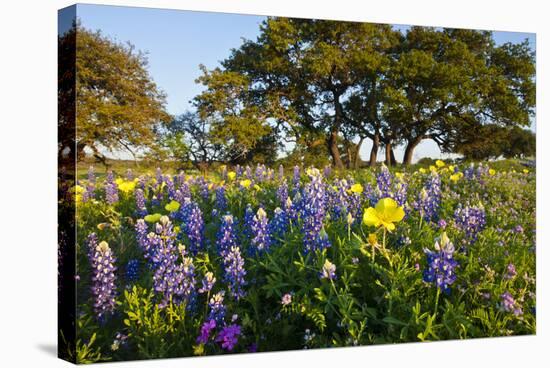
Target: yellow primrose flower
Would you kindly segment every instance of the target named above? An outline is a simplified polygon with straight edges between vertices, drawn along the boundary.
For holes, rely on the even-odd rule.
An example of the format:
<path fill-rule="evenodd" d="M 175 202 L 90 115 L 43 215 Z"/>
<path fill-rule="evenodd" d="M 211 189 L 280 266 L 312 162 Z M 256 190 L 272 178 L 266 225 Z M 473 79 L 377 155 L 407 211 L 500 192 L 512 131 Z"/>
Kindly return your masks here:
<path fill-rule="evenodd" d="M 78 185 L 75 185 L 74 190 L 75 193 L 78 194 L 82 194 L 85 190 L 82 186 Z"/>
<path fill-rule="evenodd" d="M 251 184 L 251 180 L 247 179 L 240 181 L 240 185 L 245 188 L 249 188 Z"/>
<path fill-rule="evenodd" d="M 165 209 L 170 212 L 176 212 L 180 207 L 180 203 L 174 200 L 171 201 L 171 202 L 165 205 Z"/>
<path fill-rule="evenodd" d="M 395 173 L 396 178 L 401 179 L 405 178 L 404 177 L 404 173 L 398 172 Z"/>
<path fill-rule="evenodd" d="M 463 177 L 463 173 L 462 172 L 458 172 L 458 173 L 451 175 L 450 178 L 452 181 L 456 183 L 457 181 Z"/>
<path fill-rule="evenodd" d="M 432 165 L 431 166 L 430 164 L 429 169 L 431 172 L 437 171 L 437 170 L 436 166 Z"/>
<path fill-rule="evenodd" d="M 350 189 L 353 193 L 361 194 L 362 193 L 364 189 L 362 185 L 358 183 L 353 185 L 352 185 Z"/>
<path fill-rule="evenodd" d="M 426 169 L 422 168 L 421 169 L 420 167 L 419 172 L 424 174 L 425 173 L 427 172 Z"/>
<path fill-rule="evenodd" d="M 120 190 L 125 193 L 127 193 L 131 192 L 135 189 L 136 183 L 135 181 L 126 181 L 122 180 L 122 181 L 117 183 L 119 190 Z"/>
<path fill-rule="evenodd" d="M 397 202 L 391 198 L 380 199 L 374 208 L 370 207 L 364 212 L 363 219 L 363 223 L 368 226 L 373 226 L 378 227 L 382 226 L 389 231 L 393 231 L 395 228 L 394 222 L 400 222 L 404 218 L 405 214 L 403 207 L 398 206 Z"/>
<path fill-rule="evenodd" d="M 256 184 L 255 183 L 254 188 L 256 191 L 260 191 L 261 189 L 262 188 L 258 185 Z"/>
<path fill-rule="evenodd" d="M 117 178 L 115 181 L 115 184 L 119 185 L 125 181 L 121 178 Z"/>
<path fill-rule="evenodd" d="M 445 166 L 445 162 L 441 160 L 436 160 L 436 166 L 440 168 Z"/>
<path fill-rule="evenodd" d="M 496 173 L 497 172 L 493 169 L 489 169 L 488 173 L 490 174 L 488 175 L 494 176 Z"/>
<path fill-rule="evenodd" d="M 236 178 L 236 173 L 232 171 L 228 172 L 227 175 L 228 179 L 232 181 L 233 180 Z"/>
<path fill-rule="evenodd" d="M 455 168 L 455 166 L 453 165 L 449 165 L 448 167 L 449 171 L 454 172 Z"/>
<path fill-rule="evenodd" d="M 529 172 L 529 170 L 527 169 L 523 169 L 523 173 L 526 174 L 530 173 Z"/>

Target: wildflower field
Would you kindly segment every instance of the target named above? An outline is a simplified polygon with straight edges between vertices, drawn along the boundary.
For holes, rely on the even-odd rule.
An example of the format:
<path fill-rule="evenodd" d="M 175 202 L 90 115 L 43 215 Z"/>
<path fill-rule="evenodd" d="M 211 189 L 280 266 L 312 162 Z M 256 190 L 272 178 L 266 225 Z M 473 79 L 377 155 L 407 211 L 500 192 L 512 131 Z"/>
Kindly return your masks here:
<path fill-rule="evenodd" d="M 98 177 L 93 169 L 59 200 L 77 203 L 77 325 L 76 360 L 81 363 L 102 361 L 334 347 L 529 334 L 535 334 L 535 168 L 494 166 L 490 163 L 450 165 L 439 160 L 432 166 L 414 170 L 378 168 L 336 172 L 328 168 L 223 167 L 205 176 L 187 173 L 169 174 L 159 171 L 137 175 L 129 171 Z"/>

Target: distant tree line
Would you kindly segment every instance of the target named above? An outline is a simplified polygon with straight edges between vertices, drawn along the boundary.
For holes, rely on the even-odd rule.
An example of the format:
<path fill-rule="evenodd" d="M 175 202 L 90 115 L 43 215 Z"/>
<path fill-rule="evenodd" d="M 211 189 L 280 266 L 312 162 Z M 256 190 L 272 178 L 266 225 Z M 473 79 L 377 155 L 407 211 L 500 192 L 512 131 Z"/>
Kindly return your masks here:
<path fill-rule="evenodd" d="M 359 152 L 365 141 L 373 144 L 367 164 L 375 165 L 378 152 L 383 149 L 387 165 L 398 163 L 393 149 L 400 144 L 405 147 L 402 164 L 412 163 L 415 148 L 424 140 L 433 140 L 444 153 L 457 153 L 473 159 L 531 156 L 535 149 L 535 134 L 528 129 L 535 109 L 535 56 L 528 43 L 496 45 L 489 31 L 413 27 L 402 33 L 388 25 L 274 17 L 263 21 L 257 40 L 247 40 L 237 49 L 233 49 L 219 67 L 209 71 L 201 65 L 202 74 L 197 80 L 205 89 L 193 99 L 194 110 L 172 118 L 165 111 L 165 100 L 147 73 L 145 56 L 130 45 L 117 44 L 102 35 L 78 27 L 77 48 L 77 104 L 78 114 L 77 151 L 89 146 L 98 156 L 97 144 L 112 149 L 142 150 L 167 159 L 192 162 L 201 168 L 218 161 L 233 163 L 274 162 L 280 150 L 287 150 L 287 160 L 314 162 L 329 160 L 337 168 L 358 168 L 362 163 Z"/>

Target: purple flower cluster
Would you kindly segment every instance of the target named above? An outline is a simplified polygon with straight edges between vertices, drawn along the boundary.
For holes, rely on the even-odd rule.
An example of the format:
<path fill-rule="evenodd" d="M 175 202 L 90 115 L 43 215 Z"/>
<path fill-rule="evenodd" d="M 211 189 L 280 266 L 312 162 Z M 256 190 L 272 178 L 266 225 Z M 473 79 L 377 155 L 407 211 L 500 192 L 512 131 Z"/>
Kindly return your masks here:
<path fill-rule="evenodd" d="M 127 262 L 126 267 L 126 280 L 129 282 L 136 282 L 139 277 L 139 261 L 136 259 L 132 259 Z"/>
<path fill-rule="evenodd" d="M 284 206 L 286 202 L 289 197 L 288 190 L 288 185 L 286 180 L 282 180 L 282 181 L 277 190 L 276 196 L 281 206 Z"/>
<path fill-rule="evenodd" d="M 435 251 L 425 249 L 425 253 L 427 257 L 427 268 L 423 274 L 423 281 L 430 283 L 434 283 L 443 293 L 450 294 L 450 286 L 455 282 L 456 278 L 455 269 L 459 264 L 454 260 L 454 246 L 450 241 L 444 232 L 443 235 L 435 242 Z"/>
<path fill-rule="evenodd" d="M 274 210 L 274 214 L 272 219 L 269 223 L 269 232 L 272 238 L 283 237 L 288 229 L 289 224 L 289 220 L 286 212 L 278 207 Z"/>
<path fill-rule="evenodd" d="M 216 327 L 216 321 L 214 320 L 209 320 L 205 322 L 204 322 L 200 330 L 200 334 L 197 338 L 197 343 L 201 344 L 205 344 L 208 342 L 210 335 L 211 331 L 215 329 Z"/>
<path fill-rule="evenodd" d="M 107 242 L 103 241 L 98 244 L 97 234 L 92 233 L 87 237 L 88 253 L 88 257 L 91 265 L 92 273 L 92 285 L 91 289 L 94 300 L 93 306 L 97 318 L 101 320 L 114 311 L 115 307 L 116 287 L 115 283 L 116 279 L 115 273 L 116 269 L 115 264 L 116 260 L 110 247 Z"/>
<path fill-rule="evenodd" d="M 209 312 L 208 318 L 216 321 L 223 325 L 226 312 L 226 308 L 224 304 L 224 300 L 225 292 L 222 290 L 212 296 L 208 302 Z"/>
<path fill-rule="evenodd" d="M 112 171 L 110 170 L 107 175 L 105 185 L 104 184 L 105 190 L 105 196 L 107 203 L 111 205 L 118 202 L 119 198 L 118 193 L 118 189 L 117 185 L 114 180 L 114 175 Z"/>
<path fill-rule="evenodd" d="M 222 217 L 221 225 L 217 235 L 217 240 L 216 245 L 220 256 L 224 257 L 228 253 L 230 249 L 237 246 L 237 241 L 235 233 L 235 221 L 232 215 L 229 214 Z"/>
<path fill-rule="evenodd" d="M 267 215 L 264 209 L 260 207 L 257 212 L 255 216 L 253 217 L 251 227 L 253 236 L 251 240 L 251 244 L 254 248 L 250 249 L 258 253 L 261 253 L 269 250 L 271 243 L 271 239 L 270 234 L 268 230 L 268 220 Z"/>
<path fill-rule="evenodd" d="M 175 235 L 172 224 L 167 216 L 162 216 L 157 224 L 155 224 L 155 231 L 148 234 L 144 242 L 141 246 L 145 249 L 146 256 L 152 263 L 152 268 L 154 269 L 153 282 L 153 289 L 158 293 L 162 295 L 161 308 L 167 305 L 171 302 L 178 304 L 185 301 L 191 304 L 195 295 L 195 268 L 193 264 L 193 260 L 186 254 L 185 247 L 176 248 L 175 243 Z M 143 226 L 138 220 L 138 242 L 142 240 Z M 177 263 L 179 256 L 182 258 L 182 263 Z"/>
<path fill-rule="evenodd" d="M 225 193 L 225 186 L 221 186 L 216 189 L 215 193 L 216 203 L 216 210 L 219 212 L 223 213 L 226 211 L 227 207 L 227 201 Z"/>
<path fill-rule="evenodd" d="M 144 192 L 142 189 L 136 189 L 135 194 L 136 209 L 136 213 L 138 217 L 142 217 L 146 216 L 148 212 L 147 213 L 146 202 Z"/>
<path fill-rule="evenodd" d="M 197 204 L 186 197 L 185 202 L 180 211 L 180 216 L 183 222 L 182 227 L 182 232 L 186 235 L 189 242 L 189 252 L 194 255 L 203 248 L 204 234 L 204 221 L 201 209 Z"/>
<path fill-rule="evenodd" d="M 379 172 L 376 176 L 377 187 L 378 191 L 378 197 L 377 199 L 389 197 L 392 198 L 392 182 L 391 180 L 392 176 L 388 168 L 383 164 Z"/>
<path fill-rule="evenodd" d="M 302 227 L 304 250 L 306 253 L 316 250 L 323 250 L 331 245 L 327 235 L 323 228 L 323 222 L 326 215 L 327 199 L 326 189 L 321 176 L 317 170 L 311 170 L 310 175 L 311 181 L 305 186 L 302 200 L 303 205 L 301 209 L 303 222 Z"/>
<path fill-rule="evenodd" d="M 481 206 L 469 206 L 465 207 L 461 207 L 457 208 L 454 214 L 454 218 L 455 222 L 457 228 L 464 232 L 466 237 L 467 241 L 471 244 L 477 240 L 478 233 L 484 229 L 486 222 L 486 217 L 484 208 Z"/>
<path fill-rule="evenodd" d="M 413 205 L 416 210 L 420 212 L 422 217 L 427 221 L 437 221 L 438 217 L 438 213 L 441 201 L 441 181 L 437 172 L 432 172 L 424 187 L 419 194 L 417 201 Z"/>
<path fill-rule="evenodd" d="M 293 193 L 297 193 L 299 191 L 300 187 L 300 170 L 299 166 L 295 165 L 293 169 L 293 181 L 292 179 L 293 187 Z"/>
<path fill-rule="evenodd" d="M 88 170 L 88 174 L 86 186 L 82 199 L 83 202 L 87 202 L 87 201 L 95 198 L 95 189 L 96 179 L 93 166 L 90 166 Z"/>
<path fill-rule="evenodd" d="M 228 250 L 223 259 L 224 267 L 224 280 L 227 284 L 230 293 L 236 301 L 245 296 L 244 286 L 247 284 L 244 278 L 246 274 L 244 267 L 244 260 L 241 255 L 239 247 L 230 247 Z"/>
<path fill-rule="evenodd" d="M 213 272 L 207 272 L 202 280 L 202 287 L 198 290 L 200 294 L 201 293 L 209 293 L 212 289 L 216 281 L 216 277 L 215 279 Z"/>
<path fill-rule="evenodd" d="M 238 338 L 241 333 L 241 328 L 237 325 L 233 324 L 223 328 L 219 333 L 215 341 L 221 343 L 222 348 L 226 349 L 228 351 L 232 351 L 238 342 Z"/>
<path fill-rule="evenodd" d="M 508 312 L 512 312 L 514 315 L 519 316 L 523 314 L 523 312 L 522 308 L 509 292 L 505 292 L 500 296 L 501 300 L 500 307 L 502 311 Z"/>
<path fill-rule="evenodd" d="M 245 211 L 243 225 L 242 234 L 244 238 L 243 240 L 247 240 L 249 241 L 252 239 L 253 235 L 252 227 L 255 214 L 250 203 L 246 207 Z"/>

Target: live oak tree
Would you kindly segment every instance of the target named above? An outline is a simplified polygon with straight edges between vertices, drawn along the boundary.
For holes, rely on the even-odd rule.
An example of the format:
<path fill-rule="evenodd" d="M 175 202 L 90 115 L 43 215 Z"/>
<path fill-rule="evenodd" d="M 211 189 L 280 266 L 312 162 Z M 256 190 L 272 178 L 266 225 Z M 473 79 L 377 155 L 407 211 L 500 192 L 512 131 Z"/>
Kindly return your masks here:
<path fill-rule="evenodd" d="M 156 144 L 156 127 L 171 120 L 165 109 L 165 95 L 158 88 L 147 71 L 147 59 L 145 54 L 137 50 L 130 44 L 121 44 L 103 35 L 99 31 L 94 32 L 77 25 L 76 30 L 76 144 L 79 159 L 81 158 L 86 147 L 92 151 L 95 157 L 103 161 L 105 157 L 102 151 L 128 151 L 135 157 L 137 153 L 152 147 Z"/>

